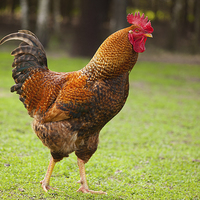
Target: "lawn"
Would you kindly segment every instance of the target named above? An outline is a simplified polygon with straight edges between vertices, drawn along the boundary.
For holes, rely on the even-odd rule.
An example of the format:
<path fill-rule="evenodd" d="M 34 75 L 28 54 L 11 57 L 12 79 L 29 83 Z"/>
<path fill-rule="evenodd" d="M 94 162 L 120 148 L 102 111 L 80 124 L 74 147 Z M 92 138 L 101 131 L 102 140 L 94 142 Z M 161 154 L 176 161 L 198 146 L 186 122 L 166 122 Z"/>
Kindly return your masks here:
<path fill-rule="evenodd" d="M 200 199 L 200 66 L 194 65 L 173 64 L 150 62 L 138 62 L 130 74 L 130 91 L 128 99 L 122 111 L 102 129 L 100 136 L 100 143 L 97 151 L 86 165 L 87 178 L 90 189 L 107 191 L 108 195 L 96 195 L 77 193 L 79 174 L 75 153 L 56 164 L 50 184 L 58 190 L 50 190 L 46 194 L 42 189 L 40 183 L 46 172 L 50 156 L 49 150 L 45 147 L 32 131 L 31 124 L 32 119 L 28 115 L 23 105 L 18 99 L 18 95 L 10 93 L 10 88 L 13 84 L 11 73 L 12 58 L 8 53 L 0 52 L 0 168 L 0 199 L 124 199 Z M 56 71 L 69 71 L 81 69 L 88 61 L 87 59 L 63 58 L 48 58 L 49 69 Z"/>

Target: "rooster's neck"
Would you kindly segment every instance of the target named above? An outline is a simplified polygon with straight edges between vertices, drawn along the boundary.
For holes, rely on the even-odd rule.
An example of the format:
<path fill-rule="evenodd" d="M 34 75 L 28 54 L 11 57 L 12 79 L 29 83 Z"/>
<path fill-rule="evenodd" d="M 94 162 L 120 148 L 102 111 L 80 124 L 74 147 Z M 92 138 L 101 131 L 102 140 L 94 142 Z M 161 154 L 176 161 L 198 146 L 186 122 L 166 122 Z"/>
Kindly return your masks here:
<path fill-rule="evenodd" d="M 110 36 L 104 41 L 95 54 L 89 63 L 82 70 L 84 73 L 95 78 L 109 78 L 118 76 L 126 72 L 130 72 L 136 62 L 138 57 L 138 53 L 135 52 L 128 38 L 128 31 L 132 29 L 132 27 L 127 27 L 129 28 L 126 28 L 116 32 Z"/>

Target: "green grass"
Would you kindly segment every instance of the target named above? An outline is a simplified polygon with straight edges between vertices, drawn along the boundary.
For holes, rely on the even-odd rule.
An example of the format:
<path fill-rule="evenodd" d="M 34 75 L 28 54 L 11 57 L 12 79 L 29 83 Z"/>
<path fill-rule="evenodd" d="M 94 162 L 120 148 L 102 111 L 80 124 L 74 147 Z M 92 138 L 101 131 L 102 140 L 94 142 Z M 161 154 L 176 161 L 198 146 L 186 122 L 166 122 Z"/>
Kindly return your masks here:
<path fill-rule="evenodd" d="M 159 63 L 138 62 L 130 75 L 130 93 L 127 101 L 121 112 L 105 126 L 100 135 L 100 143 L 97 151 L 86 165 L 87 178 L 90 189 L 107 191 L 107 195 L 96 195 L 76 193 L 79 186 L 76 182 L 80 178 L 75 154 L 73 154 L 56 164 L 51 181 L 51 185 L 59 190 L 44 192 L 41 187 L 39 182 L 45 175 L 50 156 L 49 150 L 43 145 L 33 132 L 30 125 L 32 120 L 28 115 L 26 110 L 18 99 L 18 95 L 9 93 L 10 87 L 14 84 L 11 75 L 11 63 L 13 58 L 7 53 L 0 52 L 0 59 L 0 173 L 0 199 L 124 199 L 200 199 L 200 93 L 200 66 Z M 49 68 L 55 71 L 69 71 L 81 69 L 89 61 L 85 59 L 59 58 L 48 58 Z"/>

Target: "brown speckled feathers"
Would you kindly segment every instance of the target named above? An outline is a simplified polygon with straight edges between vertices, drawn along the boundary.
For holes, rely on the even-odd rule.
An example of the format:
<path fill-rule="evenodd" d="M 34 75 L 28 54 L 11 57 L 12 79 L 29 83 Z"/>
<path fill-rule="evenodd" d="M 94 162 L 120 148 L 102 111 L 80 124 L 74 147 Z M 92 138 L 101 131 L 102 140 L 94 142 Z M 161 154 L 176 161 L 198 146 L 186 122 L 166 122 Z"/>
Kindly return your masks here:
<path fill-rule="evenodd" d="M 33 129 L 44 145 L 49 148 L 54 159 L 59 160 L 66 156 L 70 153 L 74 151 L 78 157 L 87 162 L 92 155 L 97 149 L 99 132 L 107 122 L 111 119 L 120 111 L 124 104 L 128 95 L 129 86 L 128 75 L 137 60 L 138 54 L 134 52 L 128 38 L 128 31 L 134 27 L 129 27 L 113 34 L 105 40 L 89 63 L 83 69 L 74 72 L 62 73 L 53 72 L 48 69 L 46 55 L 42 45 L 34 34 L 28 31 L 23 30 L 9 35 L 3 38 L 0 43 L 1 44 L 9 40 L 21 40 L 22 42 L 19 47 L 12 52 L 15 57 L 12 67 L 14 67 L 13 72 L 13 77 L 16 84 L 10 88 L 12 92 L 16 91 L 20 95 L 20 99 L 27 109 L 30 116 L 34 118 Z"/>

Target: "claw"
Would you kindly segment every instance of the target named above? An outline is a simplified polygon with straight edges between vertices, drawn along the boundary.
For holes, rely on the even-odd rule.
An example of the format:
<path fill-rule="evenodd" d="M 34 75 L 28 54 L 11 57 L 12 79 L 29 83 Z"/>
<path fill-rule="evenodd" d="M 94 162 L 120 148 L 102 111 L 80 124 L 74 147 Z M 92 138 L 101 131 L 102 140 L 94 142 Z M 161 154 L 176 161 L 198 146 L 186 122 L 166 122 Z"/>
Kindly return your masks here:
<path fill-rule="evenodd" d="M 46 192 L 51 189 L 54 190 L 58 189 L 56 188 L 55 188 L 46 183 L 45 184 L 45 180 L 41 180 L 43 181 L 40 181 L 40 185 L 41 184 L 44 191 Z"/>
<path fill-rule="evenodd" d="M 87 189 L 82 186 L 76 191 L 79 192 L 85 193 L 98 194 L 106 194 L 107 196 L 107 193 L 102 191 L 95 191 Z"/>

